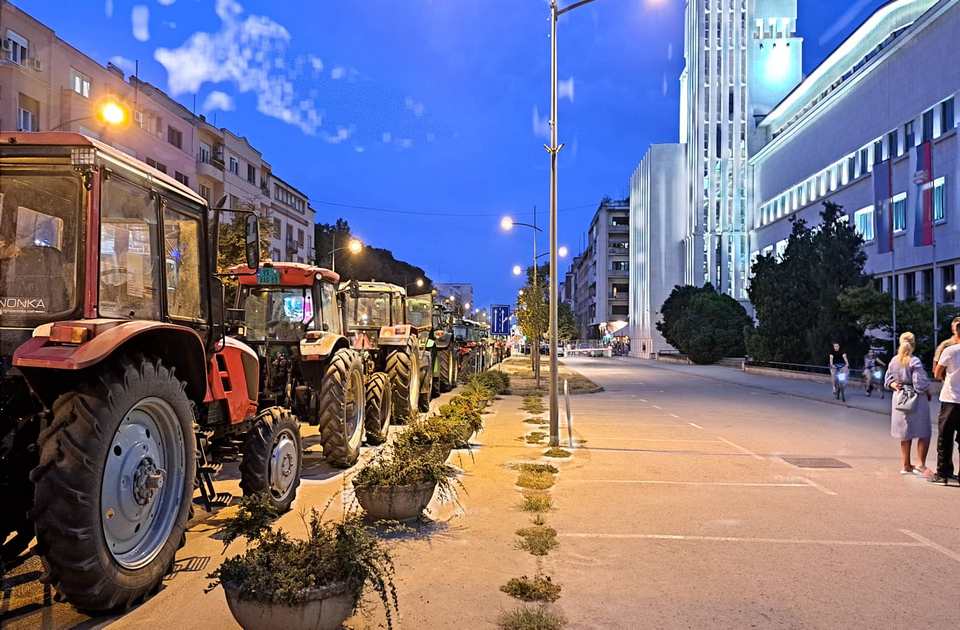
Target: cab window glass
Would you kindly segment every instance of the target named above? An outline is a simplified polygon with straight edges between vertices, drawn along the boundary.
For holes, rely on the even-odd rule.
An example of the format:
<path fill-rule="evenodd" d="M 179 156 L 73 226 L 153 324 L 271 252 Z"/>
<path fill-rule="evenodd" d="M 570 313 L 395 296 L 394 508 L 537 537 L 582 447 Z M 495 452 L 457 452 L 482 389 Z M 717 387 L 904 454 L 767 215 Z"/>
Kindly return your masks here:
<path fill-rule="evenodd" d="M 321 303 L 322 319 L 327 331 L 337 334 L 342 334 L 341 318 L 340 318 L 337 306 L 336 289 L 331 283 L 323 283 L 321 286 Z"/>
<path fill-rule="evenodd" d="M 399 295 L 393 293 L 390 297 L 391 301 L 392 325 L 397 325 L 405 322 L 403 310 L 403 298 Z"/>
<path fill-rule="evenodd" d="M 202 299 L 201 282 L 202 265 L 201 238 L 201 227 L 199 219 L 167 207 L 164 211 L 164 242 L 168 309 L 170 317 L 200 320 L 206 318 L 206 309 Z"/>
<path fill-rule="evenodd" d="M 144 319 L 159 319 L 160 257 L 156 251 L 157 237 L 157 205 L 151 192 L 117 177 L 111 177 L 105 182 L 101 212 L 100 245 L 100 312 L 102 316 Z"/>

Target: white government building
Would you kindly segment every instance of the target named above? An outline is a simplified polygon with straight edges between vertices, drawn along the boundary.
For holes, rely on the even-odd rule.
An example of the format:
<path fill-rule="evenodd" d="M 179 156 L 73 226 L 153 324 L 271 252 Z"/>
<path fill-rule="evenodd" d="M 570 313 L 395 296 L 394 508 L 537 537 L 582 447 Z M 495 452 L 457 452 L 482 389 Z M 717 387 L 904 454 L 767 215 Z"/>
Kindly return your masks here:
<path fill-rule="evenodd" d="M 888 291 L 894 267 L 899 296 L 956 304 L 956 273 L 960 252 L 957 179 L 959 175 L 956 98 L 960 92 L 960 64 L 954 62 L 960 33 L 960 0 L 891 0 L 881 7 L 804 79 L 800 74 L 802 41 L 797 35 L 796 0 L 687 0 L 686 68 L 682 77 L 680 149 L 664 150 L 662 145 L 652 147 L 631 178 L 631 291 L 632 353 L 640 357 L 671 350 L 655 329 L 660 307 L 675 285 L 713 283 L 719 290 L 745 302 L 750 263 L 758 254 L 782 251 L 791 230 L 790 217 L 797 216 L 815 225 L 826 200 L 839 204 L 867 241 L 867 271 Z M 894 222 L 894 254 L 878 254 L 873 214 L 876 205 L 874 163 L 889 161 L 889 200 Z M 933 247 L 914 247 L 914 211 L 925 190 L 929 190 L 935 222 L 936 268 Z M 746 76 L 724 72 L 737 50 L 736 17 L 749 27 L 746 49 Z M 747 114 L 746 156 L 736 128 L 744 110 Z M 929 141 L 932 172 L 924 172 L 917 160 Z M 721 91 L 717 97 L 716 80 L 705 68 L 719 68 Z M 720 41 L 716 41 L 717 14 L 721 17 Z M 677 151 L 683 151 L 682 170 L 677 165 Z"/>

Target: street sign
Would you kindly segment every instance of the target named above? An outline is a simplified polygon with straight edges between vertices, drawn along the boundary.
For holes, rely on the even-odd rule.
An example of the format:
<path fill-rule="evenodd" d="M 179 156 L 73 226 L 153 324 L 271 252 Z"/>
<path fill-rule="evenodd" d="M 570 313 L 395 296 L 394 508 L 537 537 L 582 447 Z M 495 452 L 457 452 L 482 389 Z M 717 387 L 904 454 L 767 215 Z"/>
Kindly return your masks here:
<path fill-rule="evenodd" d="M 511 330 L 510 313 L 510 305 L 493 305 L 491 308 L 491 335 L 509 336 Z"/>

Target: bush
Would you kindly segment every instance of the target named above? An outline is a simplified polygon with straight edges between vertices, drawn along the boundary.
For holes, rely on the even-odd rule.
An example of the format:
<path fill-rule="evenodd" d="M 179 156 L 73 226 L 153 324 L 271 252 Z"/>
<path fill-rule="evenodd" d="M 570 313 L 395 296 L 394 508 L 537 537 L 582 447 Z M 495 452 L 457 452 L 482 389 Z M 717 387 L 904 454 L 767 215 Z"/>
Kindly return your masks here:
<path fill-rule="evenodd" d="M 568 622 L 562 614 L 551 611 L 546 606 L 542 605 L 535 608 L 522 607 L 515 610 L 503 612 L 498 619 L 498 627 L 502 630 L 561 630 Z"/>
<path fill-rule="evenodd" d="M 500 588 L 501 591 L 517 599 L 527 602 L 553 602 L 560 598 L 561 586 L 552 582 L 551 576 L 540 575 L 530 578 L 525 575 L 519 578 L 513 578 Z"/>
<path fill-rule="evenodd" d="M 369 585 L 377 592 L 385 610 L 388 628 L 392 628 L 393 613 L 398 611 L 397 593 L 394 583 L 394 565 L 387 548 L 365 528 L 358 515 L 347 515 L 342 522 L 322 523 L 322 514 L 312 508 L 308 522 L 308 536 L 306 540 L 293 539 L 283 530 L 271 530 L 270 521 L 277 516 L 266 496 L 260 494 L 241 498 L 238 514 L 226 521 L 223 531 L 227 546 L 238 538 L 246 538 L 250 544 L 243 554 L 229 558 L 216 570 L 207 576 L 212 580 L 208 592 L 221 583 L 236 585 L 241 599 L 263 603 L 293 605 L 305 602 L 307 589 L 343 589 L 353 597 L 355 607 L 360 600 L 364 586 Z"/>
<path fill-rule="evenodd" d="M 727 356 L 745 356 L 744 330 L 752 325 L 752 321 L 741 304 L 729 296 L 718 293 L 708 284 L 701 288 L 688 286 L 676 287 L 661 308 L 662 321 L 657 324 L 658 329 L 669 343 L 697 364 L 711 364 Z"/>
<path fill-rule="evenodd" d="M 359 470 L 353 480 L 354 487 L 395 487 L 427 482 L 437 483 L 440 501 L 455 500 L 457 487 L 462 487 L 458 479 L 459 471 L 453 466 L 446 463 L 446 449 L 436 446 L 425 448 L 414 445 L 396 442 L 390 446 L 381 450 L 369 463 Z"/>
<path fill-rule="evenodd" d="M 510 382 L 509 375 L 504 372 L 497 370 L 488 370 L 480 374 L 474 376 L 469 380 L 478 382 L 488 388 L 492 390 L 497 394 L 501 394 L 507 391 L 510 386 Z"/>

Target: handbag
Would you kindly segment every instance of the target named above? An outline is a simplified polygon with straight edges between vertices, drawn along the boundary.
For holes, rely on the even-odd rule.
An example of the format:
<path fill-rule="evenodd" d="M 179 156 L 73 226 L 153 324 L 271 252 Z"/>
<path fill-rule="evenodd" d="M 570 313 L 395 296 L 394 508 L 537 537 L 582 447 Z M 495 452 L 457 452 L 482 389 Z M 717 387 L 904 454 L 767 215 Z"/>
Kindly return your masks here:
<path fill-rule="evenodd" d="M 912 386 L 904 385 L 894 394 L 894 406 L 896 410 L 905 413 L 912 413 L 916 407 L 919 397 L 917 392 Z"/>

